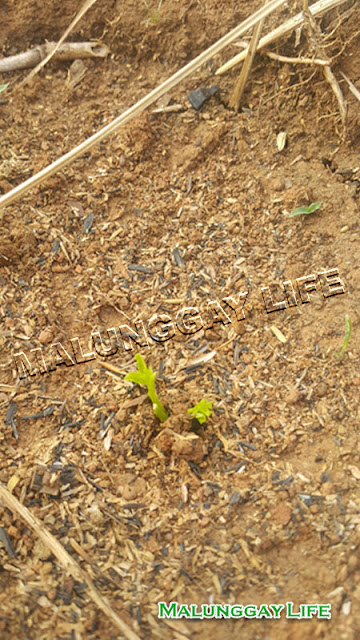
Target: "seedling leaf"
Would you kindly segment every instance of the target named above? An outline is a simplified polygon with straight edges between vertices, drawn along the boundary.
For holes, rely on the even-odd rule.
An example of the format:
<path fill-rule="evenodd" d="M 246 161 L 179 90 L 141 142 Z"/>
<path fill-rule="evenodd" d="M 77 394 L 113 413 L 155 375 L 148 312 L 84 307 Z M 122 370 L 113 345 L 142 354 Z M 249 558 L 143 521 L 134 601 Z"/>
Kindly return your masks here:
<path fill-rule="evenodd" d="M 188 409 L 187 414 L 193 414 L 200 424 L 206 423 L 206 419 L 212 415 L 212 403 L 205 400 L 207 399 L 202 399 L 197 405 L 192 408 Z"/>
<path fill-rule="evenodd" d="M 0 93 L 4 91 L 5 91 L 9 84 L 10 83 L 8 83 L 0 85 Z"/>
<path fill-rule="evenodd" d="M 339 358 L 343 357 L 348 345 L 351 336 L 352 330 L 352 326 L 350 318 L 348 314 L 346 314 L 345 317 L 345 324 L 346 328 L 345 335 L 343 343 L 341 350 L 338 354 Z"/>
<path fill-rule="evenodd" d="M 162 404 L 156 393 L 155 380 L 156 377 L 151 367 L 148 368 L 144 360 L 140 354 L 136 354 L 135 357 L 137 363 L 138 371 L 131 372 L 125 376 L 124 380 L 136 383 L 136 384 L 146 386 L 148 391 L 148 396 L 152 403 L 154 412 L 157 418 L 163 423 L 168 417 L 168 414 L 165 408 Z"/>
<path fill-rule="evenodd" d="M 314 203 L 313 203 L 308 206 L 303 206 L 299 207 L 292 211 L 289 215 L 289 217 L 293 217 L 299 215 L 306 215 L 310 214 L 314 212 L 320 208 L 322 204 L 322 201 L 318 201 Z"/>

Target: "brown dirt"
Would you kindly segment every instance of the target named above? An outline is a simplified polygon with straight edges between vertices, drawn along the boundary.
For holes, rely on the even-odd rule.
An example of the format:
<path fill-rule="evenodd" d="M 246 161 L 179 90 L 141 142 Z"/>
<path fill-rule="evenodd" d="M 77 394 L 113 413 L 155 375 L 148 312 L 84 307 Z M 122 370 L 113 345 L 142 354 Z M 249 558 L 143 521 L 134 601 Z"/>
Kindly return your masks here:
<path fill-rule="evenodd" d="M 172 92 L 167 100 L 184 105 L 180 112 L 156 115 L 145 113 L 108 140 L 5 210 L 1 232 L 0 275 L 1 412 L 4 420 L 11 402 L 16 402 L 17 441 L 9 424 L 3 423 L 0 434 L 0 479 L 45 525 L 88 572 L 98 590 L 141 638 L 195 638 L 291 639 L 314 638 L 354 640 L 360 636 L 360 570 L 359 333 L 360 253 L 359 244 L 359 103 L 341 80 L 348 107 L 348 126 L 344 136 L 335 99 L 319 70 L 275 62 L 259 54 L 239 115 L 226 106 L 238 71 L 215 78 L 213 70 L 239 50 L 234 46 Z M 106 60 L 86 61 L 86 76 L 72 89 L 66 81 L 70 64 L 53 62 L 24 90 L 1 93 L 0 118 L 1 129 L 0 190 L 3 194 L 92 134 L 249 15 L 260 2 L 165 0 L 155 23 L 140 0 L 98 1 L 71 35 L 71 40 L 102 38 L 113 54 Z M 0 545 L 0 636 L 4 639 L 119 638 L 119 634 L 90 601 L 82 584 L 75 583 L 20 520 L 2 508 L 0 526 L 13 547 Z M 86 351 L 92 332 L 164 312 L 174 317 L 185 306 L 198 306 L 249 290 L 244 320 L 184 337 L 179 331 L 165 344 L 140 351 L 157 374 L 157 390 L 171 413 L 163 434 L 143 390 L 123 380 L 123 374 L 135 368 L 133 355 L 120 350 L 105 361 L 121 372 L 116 376 L 98 359 L 19 382 L 11 359 L 14 353 L 42 346 L 47 357 L 50 343 L 59 341 L 70 351 L 70 339 L 79 336 Z M 174 621 L 172 627 L 157 618 L 157 601 L 193 603 L 332 603 L 332 620 Z M 75 14 L 73 1 L 15 3 L 9 0 L 0 7 L 1 25 L 0 44 L 3 55 L 12 55 L 34 45 L 59 38 Z M 274 298 L 281 299 L 281 282 L 334 268 L 338 268 L 347 293 L 324 299 L 319 284 L 309 303 L 267 315 L 260 288 L 273 285 Z M 360 88 L 358 10 L 337 27 L 337 11 L 321 23 L 328 34 L 335 28 L 329 49 L 336 77 L 342 71 Z M 204 397 L 213 402 L 214 414 L 193 438 L 185 411 Z M 190 107 L 186 94 L 198 87 L 217 85 L 221 88 L 199 114 Z M 310 53 L 304 33 L 296 50 L 294 35 L 272 49 L 289 56 Z M 287 218 L 293 208 L 319 200 L 324 204 L 312 216 Z M 352 319 L 352 336 L 343 359 L 336 357 L 344 340 L 345 313 Z M 279 154 L 275 139 L 280 130 L 287 132 L 287 147 Z M 270 17 L 268 29 L 288 18 L 289 8 Z M 99 437 L 100 423 L 114 413 L 106 438 Z M 214 350 L 216 354 L 197 369 L 190 364 Z M 54 404 L 49 416 L 21 420 Z M 84 220 L 93 214 L 91 232 L 84 233 Z M 128 269 L 130 263 L 148 267 L 144 272 Z M 10 78 L 14 84 L 26 74 L 21 71 Z M 281 342 L 271 327 L 281 331 L 287 342 Z M 185 264 L 177 264 L 177 248 Z"/>

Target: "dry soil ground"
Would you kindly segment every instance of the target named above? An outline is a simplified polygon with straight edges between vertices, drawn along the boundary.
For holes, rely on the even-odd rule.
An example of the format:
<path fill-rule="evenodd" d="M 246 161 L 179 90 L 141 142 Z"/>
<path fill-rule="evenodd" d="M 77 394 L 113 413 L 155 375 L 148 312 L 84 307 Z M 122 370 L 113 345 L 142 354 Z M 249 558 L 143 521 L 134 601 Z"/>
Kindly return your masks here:
<path fill-rule="evenodd" d="M 238 115 L 226 105 L 239 70 L 215 77 L 217 66 L 240 50 L 234 45 L 171 92 L 166 102 L 183 105 L 179 111 L 154 115 L 150 110 L 89 153 L 2 212 L 0 285 L 1 407 L 0 479 L 86 570 L 97 589 L 140 638 L 288 639 L 319 638 L 348 640 L 360 637 L 360 605 L 359 301 L 360 103 L 349 91 L 341 70 L 360 88 L 359 4 L 351 2 L 321 20 L 327 50 L 348 104 L 347 129 L 343 131 L 336 101 L 319 67 L 280 63 L 259 54 Z M 71 83 L 70 63 L 51 62 L 27 88 L 11 91 L 26 72 L 0 77 L 10 88 L 1 94 L 0 192 L 4 193 L 63 154 L 112 119 L 254 11 L 260 3 L 229 0 L 164 0 L 159 13 L 149 11 L 141 0 L 99 0 L 71 34 L 70 41 L 99 38 L 112 50 L 107 60 L 84 61 L 83 77 Z M 107 639 L 123 637 L 89 599 L 86 586 L 72 579 L 27 526 L 7 509 L 0 509 L 0 635 L 1 639 Z M 125 350 L 68 368 L 62 363 L 52 372 L 19 382 L 12 354 L 42 346 L 46 359 L 50 344 L 59 341 L 69 351 L 71 338 L 80 337 L 84 350 L 91 349 L 91 333 L 160 314 L 174 318 L 183 307 L 197 307 L 248 291 L 244 320 L 221 324 L 186 337 L 177 330 L 170 341 L 139 350 L 157 374 L 157 389 L 172 414 L 163 426 L 157 421 L 143 389 L 123 380 L 134 367 L 134 354 Z M 58 39 L 76 12 L 72 0 L 5 0 L 0 7 L 1 53 L 11 56 L 39 43 Z M 161 621 L 157 619 L 157 601 L 193 603 L 332 603 L 332 620 L 275 620 Z M 309 301 L 267 314 L 260 288 L 270 286 L 275 300 L 282 300 L 282 282 L 337 268 L 346 293 L 324 298 L 319 282 Z M 304 31 L 272 46 L 272 50 L 287 56 L 312 55 Z M 196 429 L 185 412 L 203 397 L 212 402 L 214 411 L 204 427 Z M 199 114 L 186 97 L 195 88 L 220 86 Z M 291 1 L 265 23 L 268 31 L 301 7 Z M 311 216 L 287 217 L 294 208 L 322 200 L 322 207 Z M 344 358 L 337 357 L 344 340 L 346 313 L 352 321 L 352 334 Z M 280 153 L 275 142 L 279 132 L 287 132 L 287 146 Z M 14 410 L 18 439 L 5 416 Z"/>

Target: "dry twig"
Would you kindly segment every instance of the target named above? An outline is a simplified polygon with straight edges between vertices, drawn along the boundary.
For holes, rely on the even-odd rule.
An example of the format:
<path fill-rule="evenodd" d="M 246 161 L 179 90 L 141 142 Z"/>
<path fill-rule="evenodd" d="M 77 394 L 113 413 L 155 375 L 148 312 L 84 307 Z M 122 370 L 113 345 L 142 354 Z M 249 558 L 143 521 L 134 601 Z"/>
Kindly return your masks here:
<path fill-rule="evenodd" d="M 267 5 L 257 11 L 181 69 L 122 114 L 82 143 L 36 174 L 4 195 L 0 199 L 0 208 L 6 206 L 55 173 L 76 159 L 105 138 L 114 133 L 124 124 L 140 113 L 196 70 L 228 45 L 286 2 L 286 0 L 270 0 Z"/>
<path fill-rule="evenodd" d="M 23 520 L 36 534 L 51 551 L 63 566 L 72 576 L 75 580 L 86 583 L 89 595 L 93 601 L 114 624 L 124 635 L 129 640 L 140 640 L 138 635 L 118 616 L 98 592 L 88 575 L 46 528 L 43 523 L 39 520 L 14 496 L 0 483 L 0 499 L 4 505 Z"/>
<path fill-rule="evenodd" d="M 65 43 L 61 45 L 54 52 L 55 43 L 47 42 L 44 44 L 33 48 L 25 52 L 12 56 L 10 56 L 0 59 L 0 73 L 9 72 L 33 67 L 43 60 L 51 53 L 55 60 L 73 60 L 81 58 L 98 57 L 105 57 L 109 54 L 109 50 L 106 45 L 96 42 Z"/>
<path fill-rule="evenodd" d="M 23 86 L 29 82 L 47 63 L 53 56 L 67 37 L 72 30 L 89 9 L 97 0 L 85 0 L 84 4 L 52 50 L 48 54 L 45 59 L 41 60 L 41 61 L 25 78 L 18 86 L 17 89 Z"/>
<path fill-rule="evenodd" d="M 301 12 L 281 25 L 273 31 L 261 38 L 257 47 L 257 51 L 289 34 L 303 23 L 304 19 L 303 13 Z M 313 16 L 317 16 L 336 7 L 347 1 L 348 0 L 320 0 L 311 6 L 310 11 Z M 221 75 L 229 70 L 241 62 L 246 58 L 249 48 L 249 47 L 242 51 L 216 70 L 216 75 Z"/>

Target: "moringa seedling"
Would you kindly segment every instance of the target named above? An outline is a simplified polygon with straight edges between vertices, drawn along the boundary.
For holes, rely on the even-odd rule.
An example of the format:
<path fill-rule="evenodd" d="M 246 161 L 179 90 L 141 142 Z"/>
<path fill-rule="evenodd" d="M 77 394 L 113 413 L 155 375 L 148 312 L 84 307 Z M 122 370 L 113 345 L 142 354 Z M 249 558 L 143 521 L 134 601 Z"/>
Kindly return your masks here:
<path fill-rule="evenodd" d="M 5 91 L 8 86 L 9 83 L 4 84 L 0 85 L 0 93 L 4 91 Z"/>
<path fill-rule="evenodd" d="M 341 358 L 343 357 L 348 345 L 351 336 L 352 330 L 352 326 L 350 318 L 348 314 L 346 314 L 345 317 L 345 327 L 346 325 L 345 335 L 343 343 L 341 350 L 337 355 Z"/>
<path fill-rule="evenodd" d="M 144 360 L 140 354 L 136 354 L 135 357 L 137 364 L 138 371 L 131 372 L 125 376 L 124 380 L 136 383 L 137 384 L 146 386 L 148 391 L 148 395 L 152 403 L 154 412 L 157 418 L 163 423 L 168 417 L 168 413 L 158 397 L 156 392 L 155 383 L 155 379 L 156 377 L 151 367 L 147 367 Z"/>
<path fill-rule="evenodd" d="M 306 215 L 310 214 L 314 212 L 320 208 L 322 204 L 322 201 L 318 201 L 314 203 L 313 203 L 308 206 L 303 206 L 299 207 L 292 211 L 289 215 L 289 217 L 293 217 L 299 215 Z"/>
<path fill-rule="evenodd" d="M 192 408 L 188 409 L 187 414 L 193 414 L 197 421 L 202 424 L 206 422 L 206 419 L 212 415 L 212 403 L 207 401 L 206 399 L 202 399 L 199 403 Z"/>

